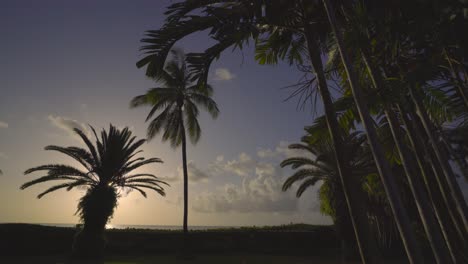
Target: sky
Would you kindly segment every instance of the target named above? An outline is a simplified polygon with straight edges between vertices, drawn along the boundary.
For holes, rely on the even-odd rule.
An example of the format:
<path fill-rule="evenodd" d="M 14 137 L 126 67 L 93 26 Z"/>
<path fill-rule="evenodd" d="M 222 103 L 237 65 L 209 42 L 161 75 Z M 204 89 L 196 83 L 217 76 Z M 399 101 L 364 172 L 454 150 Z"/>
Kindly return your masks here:
<path fill-rule="evenodd" d="M 128 126 L 140 139 L 145 137 L 147 108 L 129 109 L 130 99 L 158 85 L 144 76 L 144 69 L 137 69 L 135 64 L 142 55 L 139 49 L 144 30 L 157 29 L 162 25 L 164 9 L 170 1 L 141 0 L 137 1 L 2 0 L 0 4 L 0 92 L 0 168 L 4 173 L 0 178 L 0 222 L 55 223 L 77 223 L 76 205 L 85 190 L 57 191 L 37 200 L 37 195 L 51 184 L 42 184 L 23 190 L 18 189 L 21 184 L 42 175 L 22 175 L 25 170 L 34 166 L 52 163 L 74 164 L 65 156 L 42 149 L 48 145 L 81 146 L 82 142 L 71 132 L 76 127 L 86 130 L 89 124 L 100 130 L 108 127 L 110 123 L 120 127 Z M 252 47 L 241 51 L 226 51 L 211 67 L 209 82 L 215 89 L 214 97 L 220 108 L 220 116 L 215 121 L 203 113 L 200 118 L 202 136 L 197 145 L 188 145 L 189 191 L 189 225 L 214 226 L 273 225 L 295 223 L 330 224 L 331 220 L 319 212 L 316 187 L 310 189 L 298 200 L 294 189 L 288 192 L 281 192 L 282 182 L 292 171 L 280 169 L 279 163 L 287 157 L 298 155 L 287 148 L 288 144 L 298 142 L 303 133 L 303 127 L 312 123 L 314 116 L 310 107 L 304 110 L 297 109 L 297 101 L 285 101 L 292 90 L 282 88 L 297 82 L 302 75 L 297 69 L 286 64 L 271 66 L 260 66 L 254 61 Z M 115 225 L 182 225 L 182 185 L 181 152 L 156 137 L 143 146 L 144 156 L 161 158 L 165 163 L 148 166 L 141 171 L 153 173 L 171 183 L 165 198 L 151 192 L 147 199 L 135 192 L 123 192 L 111 223 Z M 210 43 L 203 32 L 182 40 L 177 46 L 188 52 L 201 51 L 209 47 Z"/>

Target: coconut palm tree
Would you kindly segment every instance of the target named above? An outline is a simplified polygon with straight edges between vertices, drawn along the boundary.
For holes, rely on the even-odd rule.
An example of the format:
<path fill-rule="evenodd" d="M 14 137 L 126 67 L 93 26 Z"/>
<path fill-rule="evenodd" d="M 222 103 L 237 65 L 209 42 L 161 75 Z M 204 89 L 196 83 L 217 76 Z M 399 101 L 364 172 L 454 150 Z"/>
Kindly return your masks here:
<path fill-rule="evenodd" d="M 222 52 L 232 46 L 241 48 L 252 38 L 259 43 L 256 59 L 263 64 L 274 63 L 287 57 L 291 64 L 296 63 L 303 64 L 304 61 L 310 61 L 317 81 L 317 87 L 322 99 L 326 115 L 327 127 L 333 141 L 337 164 L 340 171 L 344 171 L 345 158 L 342 154 L 342 139 L 339 134 L 340 129 L 336 120 L 336 115 L 332 104 L 333 100 L 329 90 L 322 63 L 321 52 L 326 43 L 327 29 L 326 18 L 321 11 L 323 7 L 308 1 L 268 1 L 258 0 L 256 1 L 185 1 L 175 3 L 168 7 L 166 23 L 161 29 L 146 31 L 146 37 L 141 41 L 146 44 L 141 48 L 145 53 L 145 57 L 136 63 L 138 67 L 146 67 L 146 75 L 160 77 L 165 74 L 162 70 L 166 58 L 172 46 L 180 39 L 197 31 L 210 29 L 210 36 L 218 42 L 202 53 L 188 53 L 187 58 L 193 78 L 200 85 L 204 85 L 207 81 L 209 68 L 213 60 L 219 57 Z M 353 226 L 363 260 L 368 259 L 372 262 L 379 262 L 379 257 L 373 245 L 365 220 L 365 212 L 358 206 L 360 198 L 358 188 L 345 177 L 340 177 L 348 206 L 352 217 Z M 201 16 L 186 15 L 193 12 L 205 14 Z M 259 36 L 267 36 L 268 41 L 262 41 Z"/>
<path fill-rule="evenodd" d="M 147 130 L 147 135 L 149 139 L 154 138 L 157 134 L 162 133 L 162 140 L 165 141 L 169 140 L 172 147 L 175 148 L 182 144 L 182 155 L 184 194 L 184 206 L 183 227 L 184 233 L 188 233 L 188 180 L 186 138 L 188 133 L 189 138 L 194 145 L 200 139 L 201 129 L 198 121 L 199 109 L 200 105 L 214 118 L 218 117 L 219 111 L 217 104 L 211 97 L 213 93 L 212 87 L 207 84 L 201 86 L 193 81 L 192 76 L 188 71 L 185 60 L 185 55 L 180 51 L 172 50 L 173 59 L 166 64 L 164 72 L 157 77 L 153 78 L 163 86 L 150 89 L 147 93 L 136 97 L 131 101 L 131 107 L 150 106 L 151 109 L 145 121 L 152 119 Z M 156 117 L 152 117 L 159 111 L 159 113 Z"/>
<path fill-rule="evenodd" d="M 74 132 L 83 140 L 87 148 L 75 147 L 64 147 L 49 145 L 44 149 L 60 152 L 70 157 L 81 165 L 83 169 L 63 164 L 51 164 L 34 167 L 26 170 L 24 174 L 30 174 L 34 172 L 47 172 L 47 174 L 34 180 L 25 183 L 19 188 L 24 189 L 40 183 L 62 181 L 62 183 L 52 186 L 38 195 L 39 200 L 45 195 L 60 189 L 70 190 L 80 187 L 86 189 L 86 194 L 79 200 L 77 211 L 84 228 L 76 236 L 74 246 L 75 253 L 86 256 L 96 256 L 101 254 L 104 246 L 104 232 L 106 224 L 112 216 L 117 204 L 120 191 L 128 191 L 135 190 L 145 197 L 148 197 L 144 189 L 153 190 L 164 197 L 165 193 L 162 185 L 168 185 L 154 175 L 147 173 L 131 173 L 137 169 L 147 164 L 163 162 L 158 158 L 152 158 L 146 159 L 142 157 L 134 157 L 139 153 L 138 149 L 147 141 L 143 139 L 136 140 L 136 136 L 132 136 L 132 132 L 127 128 L 119 129 L 110 124 L 108 132 L 103 129 L 99 138 L 93 126 L 91 129 L 97 141 L 93 144 L 90 139 L 82 130 L 75 128 Z"/>

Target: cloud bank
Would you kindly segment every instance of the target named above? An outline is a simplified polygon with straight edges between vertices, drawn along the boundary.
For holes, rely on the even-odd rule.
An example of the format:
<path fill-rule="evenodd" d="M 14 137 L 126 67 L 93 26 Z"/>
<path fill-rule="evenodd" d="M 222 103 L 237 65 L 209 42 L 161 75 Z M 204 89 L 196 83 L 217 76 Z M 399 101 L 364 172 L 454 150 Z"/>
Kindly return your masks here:
<path fill-rule="evenodd" d="M 255 158 L 245 153 L 241 153 L 235 160 L 225 160 L 224 156 L 218 156 L 215 161 L 210 164 L 208 173 L 212 175 L 222 175 L 239 176 L 235 179 L 240 180 L 240 183 L 228 183 L 220 187 L 213 191 L 202 193 L 196 196 L 192 205 L 192 210 L 203 213 L 236 212 L 245 213 L 258 212 L 279 213 L 290 213 L 299 210 L 298 201 L 293 190 L 286 192 L 282 192 L 282 185 L 285 179 L 283 169 L 279 167 L 280 160 L 299 153 L 290 151 L 287 147 L 288 142 L 281 142 L 274 150 L 268 149 L 260 149 Z M 318 206 L 311 206 L 310 209 L 316 211 Z"/>

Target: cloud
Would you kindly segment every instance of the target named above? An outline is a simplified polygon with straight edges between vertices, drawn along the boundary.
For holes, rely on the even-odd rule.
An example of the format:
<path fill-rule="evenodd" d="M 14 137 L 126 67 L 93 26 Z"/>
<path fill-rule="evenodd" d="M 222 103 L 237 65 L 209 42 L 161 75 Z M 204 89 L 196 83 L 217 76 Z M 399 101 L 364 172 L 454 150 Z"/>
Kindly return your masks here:
<path fill-rule="evenodd" d="M 298 199 L 294 196 L 294 192 L 282 192 L 282 186 L 284 179 L 282 170 L 279 166 L 279 162 L 268 162 L 264 160 L 265 156 L 260 155 L 258 160 L 254 159 L 249 155 L 245 153 L 241 153 L 236 159 L 226 161 L 223 156 L 218 156 L 215 161 L 211 163 L 209 169 L 212 174 L 220 174 L 241 176 L 241 183 L 237 184 L 229 183 L 214 191 L 202 193 L 196 196 L 192 206 L 193 210 L 204 213 L 233 212 L 249 213 L 250 212 L 273 212 L 282 213 L 298 211 Z M 275 149 L 275 155 L 270 156 L 279 157 L 286 154 L 278 153 Z"/>
<path fill-rule="evenodd" d="M 3 159 L 8 159 L 8 154 L 7 156 L 4 152 L 0 152 L 0 158 Z"/>
<path fill-rule="evenodd" d="M 90 132 L 89 127 L 85 124 L 75 120 L 65 117 L 50 115 L 49 114 L 48 119 L 52 125 L 66 132 L 71 136 L 77 138 L 76 132 L 72 131 L 76 128 L 77 128 L 84 132 L 85 134 L 89 136 Z"/>
<path fill-rule="evenodd" d="M 298 199 L 295 198 L 292 192 L 282 192 L 281 189 L 283 179 L 278 177 L 277 170 L 272 164 L 264 164 L 267 170 L 257 168 L 256 175 L 243 178 L 242 183 L 237 185 L 230 183 L 225 185 L 217 191 L 201 193 L 195 197 L 192 207 L 192 209 L 198 212 L 205 213 L 233 212 L 248 213 L 253 212 L 257 213 L 266 212 L 273 212 L 282 213 L 298 211 Z"/>
<path fill-rule="evenodd" d="M 290 143 L 286 141 L 280 141 L 278 145 L 273 150 L 269 148 L 259 148 L 257 152 L 257 156 L 261 158 L 270 159 L 282 159 L 304 155 L 304 151 L 295 149 L 290 149 L 289 147 Z"/>
<path fill-rule="evenodd" d="M 0 122 L 0 128 L 8 128 L 9 126 L 9 124 L 5 122 L 1 121 Z"/>
<path fill-rule="evenodd" d="M 231 80 L 237 77 L 236 76 L 236 75 L 230 72 L 230 70 L 226 68 L 217 68 L 215 71 L 215 75 L 214 80 L 219 81 L 226 81 Z"/>
<path fill-rule="evenodd" d="M 198 168 L 194 162 L 194 161 L 190 160 L 187 164 L 187 168 L 188 172 L 189 182 L 195 183 L 208 181 L 211 175 L 208 171 L 203 171 L 202 169 Z M 167 177 L 163 179 L 169 182 L 178 182 L 183 180 L 183 167 L 179 166 L 176 171 L 176 173 L 171 177 Z"/>

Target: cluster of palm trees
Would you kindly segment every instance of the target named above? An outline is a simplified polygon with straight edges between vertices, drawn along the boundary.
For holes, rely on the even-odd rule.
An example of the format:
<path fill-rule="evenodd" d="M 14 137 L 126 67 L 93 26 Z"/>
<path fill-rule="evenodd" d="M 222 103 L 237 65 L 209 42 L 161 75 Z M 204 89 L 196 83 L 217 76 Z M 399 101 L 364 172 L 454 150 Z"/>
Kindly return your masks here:
<path fill-rule="evenodd" d="M 299 189 L 300 193 L 315 182 L 331 178 L 329 188 L 345 205 L 333 205 L 337 215 L 348 214 L 362 261 L 366 263 L 380 263 L 381 255 L 369 222 L 379 218 L 361 205 L 367 199 L 363 193 L 363 176 L 373 172 L 363 172 L 350 149 L 350 135 L 363 129 L 365 141 L 359 144 L 370 155 L 366 162 L 378 176 L 378 183 L 383 191 L 383 200 L 389 210 L 410 263 L 425 263 L 428 258 L 438 263 L 465 263 L 468 246 L 468 209 L 457 180 L 457 166 L 467 179 L 468 75 L 468 38 L 466 31 L 468 24 L 468 7 L 463 0 L 402 1 L 338 0 L 191 0 L 174 3 L 167 7 L 165 24 L 159 29 L 147 31 L 142 49 L 146 56 L 137 63 L 137 67 L 146 67 L 146 75 L 158 79 L 164 78 L 166 58 L 175 44 L 181 39 L 196 32 L 206 30 L 215 44 L 200 53 L 189 53 L 186 60 L 190 79 L 200 91 L 209 90 L 207 82 L 210 65 L 225 50 L 232 47 L 241 49 L 254 39 L 257 61 L 261 64 L 274 64 L 284 60 L 313 75 L 310 81 L 300 86 L 301 99 L 308 101 L 316 91 L 322 100 L 324 113 L 308 130 L 308 135 L 302 146 L 312 151 L 324 138 L 328 138 L 329 149 L 328 154 L 333 170 L 317 167 L 324 162 L 314 155 L 310 161 L 288 160 L 282 164 L 298 168 L 303 166 L 324 169 L 318 176 L 310 176 L 307 171 L 300 171 L 284 184 L 287 189 L 296 180 L 306 179 Z M 339 83 L 339 92 L 331 92 L 331 82 Z M 414 231 L 414 226 L 422 226 L 422 238 Z M 431 249 L 423 252 L 421 246 L 426 241 Z M 412 212 L 408 201 L 412 201 L 416 212 Z"/>
<path fill-rule="evenodd" d="M 163 162 L 158 158 L 146 159 L 142 157 L 134 157 L 142 151 L 138 149 L 147 141 L 144 139 L 138 140 L 127 127 L 120 130 L 111 124 L 108 131 L 102 130 L 100 138 L 92 126 L 90 128 L 95 138 L 95 144 L 82 130 L 75 128 L 74 132 L 81 138 L 87 148 L 73 147 L 47 146 L 44 150 L 53 150 L 69 156 L 83 166 L 84 170 L 67 165 L 57 164 L 43 165 L 26 170 L 25 175 L 35 172 L 46 171 L 47 175 L 28 182 L 22 185 L 21 190 L 37 184 L 52 181 L 61 181 L 62 183 L 53 186 L 36 196 L 40 198 L 51 192 L 62 189 L 69 191 L 74 188 L 83 187 L 87 190 L 85 195 L 79 200 L 77 213 L 84 226 L 76 235 L 73 250 L 76 255 L 82 257 L 94 257 L 102 255 L 105 244 L 104 230 L 107 223 L 111 219 L 121 191 L 137 191 L 146 198 L 145 188 L 164 196 L 165 192 L 162 185 L 169 185 L 164 181 L 152 174 L 146 173 L 131 173 L 137 169 L 147 164 Z M 191 75 L 187 70 L 184 54 L 179 50 L 172 50 L 173 58 L 165 67 L 163 76 L 154 80 L 163 86 L 150 89 L 146 94 L 135 97 L 131 102 L 131 107 L 136 107 L 150 105 L 151 109 L 145 121 L 152 119 L 148 127 L 147 134 L 148 141 L 161 132 L 163 141 L 169 140 L 173 148 L 182 145 L 182 154 L 184 181 L 184 203 L 183 226 L 184 235 L 188 233 L 188 173 L 187 169 L 186 132 L 191 142 L 195 144 L 200 138 L 201 130 L 197 118 L 199 114 L 199 106 L 205 108 L 213 117 L 217 117 L 219 111 L 216 103 L 211 98 L 213 91 L 212 87 L 208 85 L 201 89 L 191 81 Z M 155 113 L 159 114 L 154 118 Z"/>

